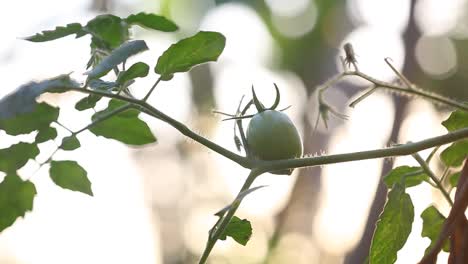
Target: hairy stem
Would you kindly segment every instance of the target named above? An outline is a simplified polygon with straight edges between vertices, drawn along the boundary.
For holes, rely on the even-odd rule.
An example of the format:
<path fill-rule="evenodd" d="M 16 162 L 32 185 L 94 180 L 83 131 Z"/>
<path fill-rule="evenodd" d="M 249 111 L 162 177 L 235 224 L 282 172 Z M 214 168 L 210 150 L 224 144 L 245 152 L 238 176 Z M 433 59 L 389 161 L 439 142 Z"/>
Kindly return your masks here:
<path fill-rule="evenodd" d="M 258 168 L 263 172 L 303 167 L 323 165 L 344 162 L 380 158 L 399 156 L 410 155 L 426 149 L 450 143 L 461 139 L 468 138 L 468 128 L 464 128 L 443 135 L 416 142 L 407 143 L 388 148 L 340 154 L 307 158 L 293 159 L 270 161 L 259 161 Z"/>
<path fill-rule="evenodd" d="M 186 136 L 225 157 L 233 161 L 246 168 L 257 168 L 264 172 L 286 169 L 322 165 L 343 162 L 389 157 L 398 156 L 411 155 L 422 150 L 453 142 L 461 139 L 468 138 L 468 128 L 457 130 L 444 135 L 431 138 L 417 142 L 403 144 L 390 148 L 333 155 L 307 158 L 294 159 L 270 161 L 261 161 L 241 156 L 233 152 L 228 150 L 191 130 L 184 124 L 172 118 L 145 102 L 137 99 L 96 90 L 91 90 L 79 88 L 70 88 L 70 90 L 112 98 L 124 101 L 132 104 L 132 107 L 139 109 L 146 113 L 167 123 Z M 468 106 L 461 104 L 464 110 Z M 406 91 L 417 91 L 415 90 L 410 90 L 403 88 Z M 383 88 L 386 84 L 379 84 Z"/>

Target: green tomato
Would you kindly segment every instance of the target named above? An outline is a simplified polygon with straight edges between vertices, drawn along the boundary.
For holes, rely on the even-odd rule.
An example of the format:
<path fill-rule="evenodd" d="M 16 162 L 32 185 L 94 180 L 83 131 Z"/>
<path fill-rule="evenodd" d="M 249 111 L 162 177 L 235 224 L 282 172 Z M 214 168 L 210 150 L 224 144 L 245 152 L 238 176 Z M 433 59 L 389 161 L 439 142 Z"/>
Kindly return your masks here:
<path fill-rule="evenodd" d="M 302 143 L 301 138 L 296 128 L 287 115 L 279 111 L 273 110 L 265 110 L 265 111 L 255 114 L 250 121 L 247 131 L 247 141 L 249 148 L 254 156 L 259 159 L 269 161 L 274 160 L 298 158 L 302 155 Z M 271 172 L 277 174 L 286 174 L 290 175 L 292 173 L 292 169 L 287 170 Z"/>

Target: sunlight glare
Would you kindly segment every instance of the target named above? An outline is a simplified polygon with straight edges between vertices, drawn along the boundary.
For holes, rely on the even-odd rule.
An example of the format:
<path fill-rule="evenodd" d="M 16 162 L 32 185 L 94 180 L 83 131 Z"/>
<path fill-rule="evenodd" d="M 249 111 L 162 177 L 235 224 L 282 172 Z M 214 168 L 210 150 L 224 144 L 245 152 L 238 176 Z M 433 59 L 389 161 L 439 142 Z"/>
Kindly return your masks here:
<path fill-rule="evenodd" d="M 449 1 L 431 0 L 418 0 L 415 9 L 415 19 L 417 24 L 423 35 L 438 36 L 446 34 L 456 26 L 458 19 L 465 7 L 464 5 L 465 0 L 453 0 Z"/>
<path fill-rule="evenodd" d="M 356 245 L 361 237 L 372 199 L 374 198 L 382 167 L 382 160 L 376 159 L 329 165 L 324 167 L 323 176 L 323 191 L 321 195 L 321 204 L 313 228 L 315 238 L 321 241 L 322 249 L 333 254 L 343 254 Z M 380 148 L 386 144 L 393 124 L 394 114 L 393 105 L 389 96 L 377 93 L 363 101 L 350 112 L 350 120 L 338 129 L 337 133 L 332 136 L 329 153 L 343 153 Z"/>
<path fill-rule="evenodd" d="M 352 0 L 347 2 L 348 12 L 356 26 L 368 25 L 377 27 L 386 34 L 390 31 L 402 33 L 406 28 L 409 16 L 410 0 L 404 0 L 380 1 L 370 0 Z"/>
<path fill-rule="evenodd" d="M 273 41 L 271 36 L 262 20 L 256 12 L 246 5 L 237 3 L 229 3 L 220 5 L 215 8 L 210 10 L 201 22 L 200 30 L 207 30 L 216 31 L 222 33 L 227 38 L 226 46 L 219 60 L 220 62 L 227 61 L 232 61 L 240 63 L 245 66 L 252 64 L 268 64 L 272 61 Z"/>
<path fill-rule="evenodd" d="M 457 53 L 456 48 L 452 40 L 447 37 L 430 37 L 424 36 L 419 38 L 416 45 L 416 60 L 425 73 L 436 79 L 443 79 L 447 78 L 456 72 L 457 64 Z"/>
<path fill-rule="evenodd" d="M 318 17 L 318 10 L 314 2 L 310 1 L 304 10 L 303 10 L 294 16 L 290 16 L 275 14 L 273 14 L 272 18 L 272 22 L 276 30 L 281 34 L 286 37 L 291 38 L 299 38 L 313 30 L 316 24 Z"/>

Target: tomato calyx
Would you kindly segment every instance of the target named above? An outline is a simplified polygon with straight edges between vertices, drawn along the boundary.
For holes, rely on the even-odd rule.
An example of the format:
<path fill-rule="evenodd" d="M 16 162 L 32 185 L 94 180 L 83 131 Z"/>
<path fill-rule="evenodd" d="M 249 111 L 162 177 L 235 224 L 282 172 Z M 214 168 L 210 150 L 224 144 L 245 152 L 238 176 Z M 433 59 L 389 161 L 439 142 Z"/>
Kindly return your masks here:
<path fill-rule="evenodd" d="M 252 84 L 252 89 L 253 101 L 256 108 L 259 113 L 263 112 L 266 110 L 275 110 L 279 104 L 280 100 L 280 93 L 278 88 L 276 84 L 274 82 L 274 85 L 276 93 L 276 97 L 274 102 L 272 106 L 268 108 L 265 108 L 264 106 L 259 100 L 255 92 L 253 85 Z"/>

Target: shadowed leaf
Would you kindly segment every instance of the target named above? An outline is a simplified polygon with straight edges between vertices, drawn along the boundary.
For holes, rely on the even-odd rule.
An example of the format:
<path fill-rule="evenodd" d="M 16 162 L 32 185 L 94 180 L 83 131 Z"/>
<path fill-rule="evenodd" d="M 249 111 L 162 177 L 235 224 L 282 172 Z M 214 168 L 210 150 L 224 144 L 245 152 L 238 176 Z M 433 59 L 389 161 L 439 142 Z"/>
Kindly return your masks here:
<path fill-rule="evenodd" d="M 414 218 L 414 208 L 410 196 L 406 194 L 403 186 L 399 184 L 395 184 L 388 195 L 388 199 L 383 211 L 378 220 L 372 241 L 370 250 L 369 261 L 371 263 L 388 264 L 394 263 L 397 259 L 397 253 L 404 245 L 411 231 L 412 225 Z"/>
<path fill-rule="evenodd" d="M 120 72 L 117 81 L 117 83 L 122 84 L 133 79 L 147 76 L 149 72 L 149 67 L 146 63 L 140 62 L 134 64 L 129 68 L 125 71 Z"/>
<path fill-rule="evenodd" d="M 221 54 L 225 46 L 225 37 L 221 34 L 217 32 L 208 32 L 202 31 L 193 36 L 182 40 L 170 46 L 159 58 L 154 71 L 162 76 L 162 80 L 170 80 L 175 72 L 185 72 L 189 70 L 194 66 L 203 63 L 211 61 L 216 61 Z"/>
<path fill-rule="evenodd" d="M 55 139 L 57 136 L 57 130 L 53 127 L 45 127 L 41 129 L 40 129 L 38 133 L 35 138 L 35 143 L 41 143 L 46 142 L 46 141 Z"/>
<path fill-rule="evenodd" d="M 431 240 L 431 244 L 426 249 L 426 253 L 433 247 L 439 236 L 446 218 L 433 206 L 431 206 L 422 211 L 421 217 L 423 221 L 423 226 L 421 236 L 423 237 L 427 237 Z M 449 245 L 448 241 L 444 245 L 443 249 L 447 252 L 449 251 Z"/>
<path fill-rule="evenodd" d="M 42 103 L 37 105 L 34 111 L 20 114 L 15 117 L 7 119 L 0 119 L 0 129 L 4 130 L 7 134 L 12 135 L 26 134 L 36 130 L 44 128 L 49 126 L 51 122 L 56 121 L 58 117 L 59 113 L 59 109 L 51 106 L 45 103 Z"/>
<path fill-rule="evenodd" d="M 134 109 L 129 109 L 98 123 L 89 129 L 90 131 L 95 134 L 95 135 L 117 140 L 123 143 L 133 145 L 142 145 L 156 142 L 156 139 L 148 126 L 145 122 L 138 118 L 139 112 Z M 122 106 L 124 104 L 116 100 L 111 100 L 107 109 L 94 114 L 92 119 L 95 120 L 101 116 Z"/>
<path fill-rule="evenodd" d="M 235 241 L 244 246 L 246 245 L 250 238 L 252 234 L 252 229 L 251 224 L 248 220 L 244 219 L 242 220 L 236 216 L 233 216 L 233 217 L 227 226 L 224 232 L 220 237 L 219 240 L 224 240 L 228 237 L 226 236 L 232 237 Z"/>
<path fill-rule="evenodd" d="M 50 176 L 54 183 L 60 187 L 74 191 L 77 191 L 93 196 L 91 188 L 91 183 L 87 177 L 87 172 L 75 161 L 67 161 L 51 161 L 50 166 Z"/>
<path fill-rule="evenodd" d="M 0 184 L 0 231 L 2 231 L 6 228 L 10 226 L 15 222 L 18 217 L 24 217 L 27 212 L 32 210 L 34 197 L 36 194 L 36 190 L 34 184 L 29 181 L 23 181 L 18 175 L 14 174 L 8 174 L 3 180 Z"/>
<path fill-rule="evenodd" d="M 84 28 L 88 32 L 93 36 L 92 40 L 94 45 L 101 47 L 106 46 L 111 49 L 115 48 L 119 46 L 127 40 L 129 36 L 128 25 L 120 17 L 113 15 L 107 14 L 103 14 L 105 15 L 100 15 L 89 21 Z"/>
<path fill-rule="evenodd" d="M 36 144 L 33 144 L 21 142 L 4 149 L 0 149 L 0 170 L 7 173 L 14 172 L 25 165 L 29 159 L 33 159 L 39 154 L 39 150 Z"/>
<path fill-rule="evenodd" d="M 448 119 L 442 122 L 442 125 L 447 128 L 448 131 L 453 131 L 459 129 L 468 127 L 468 112 L 460 110 L 455 110 L 457 111 L 452 112 Z"/>
<path fill-rule="evenodd" d="M 71 136 L 63 138 L 62 142 L 60 146 L 61 149 L 69 151 L 74 150 L 80 147 L 81 145 L 79 141 L 76 136 Z"/>
<path fill-rule="evenodd" d="M 161 31 L 166 32 L 172 32 L 177 30 L 178 28 L 176 24 L 162 16 L 141 12 L 141 13 L 129 15 L 126 19 L 127 23 L 134 25 L 138 25 L 142 27 Z"/>
<path fill-rule="evenodd" d="M 83 32 L 81 24 L 77 23 L 70 23 L 63 27 L 64 26 L 59 26 L 57 27 L 53 30 L 46 30 L 36 34 L 32 36 L 27 37 L 24 39 L 30 41 L 35 42 L 42 42 L 49 41 L 65 37 L 69 35 L 76 34 L 77 34 L 77 37 L 82 36 L 84 32 Z"/>
<path fill-rule="evenodd" d="M 97 103 L 97 102 L 103 97 L 91 94 L 87 96 L 78 101 L 75 105 L 75 109 L 79 111 L 81 111 L 93 108 L 95 107 Z"/>
<path fill-rule="evenodd" d="M 451 145 L 444 150 L 440 155 L 441 160 L 443 161 L 446 166 L 453 167 L 457 167 L 461 165 L 463 161 L 468 155 L 468 140 L 463 140 L 456 142 Z"/>
<path fill-rule="evenodd" d="M 449 176 L 449 180 L 450 184 L 452 187 L 456 187 L 458 183 L 461 173 L 462 172 L 456 172 Z"/>
<path fill-rule="evenodd" d="M 384 181 L 388 188 L 390 188 L 396 183 L 403 183 L 403 177 L 404 181 L 405 187 L 412 187 L 418 185 L 429 178 L 427 174 L 424 173 L 420 167 L 401 166 L 395 168 L 389 172 L 385 177 L 384 175 Z"/>

